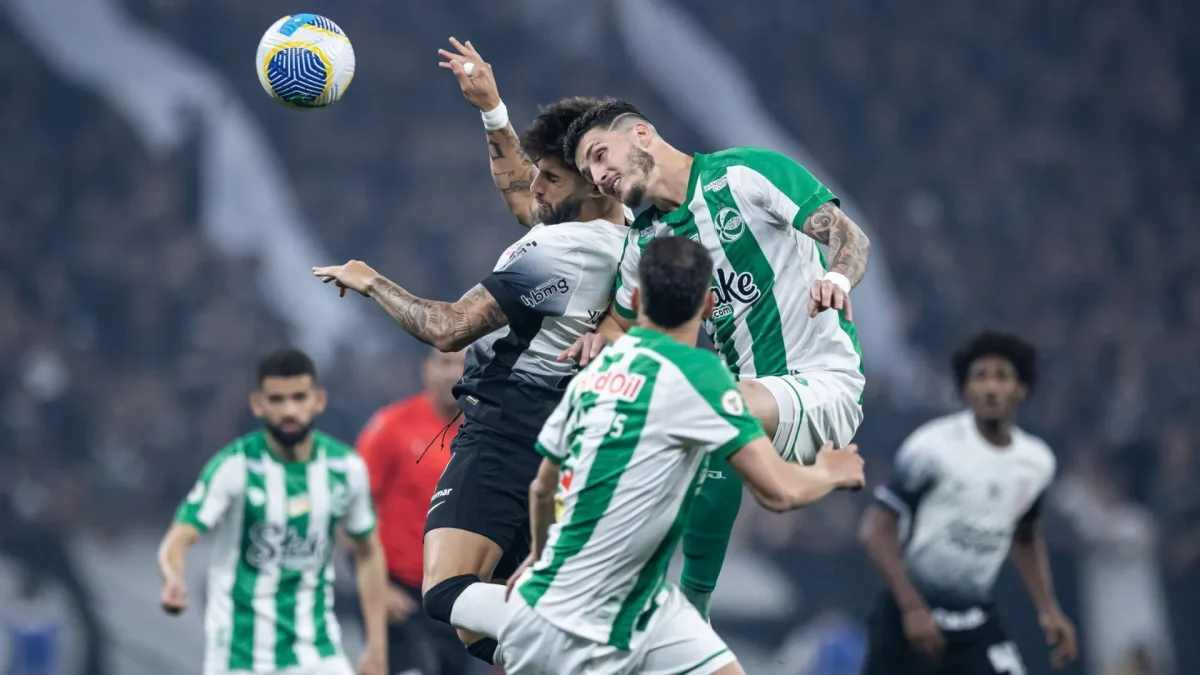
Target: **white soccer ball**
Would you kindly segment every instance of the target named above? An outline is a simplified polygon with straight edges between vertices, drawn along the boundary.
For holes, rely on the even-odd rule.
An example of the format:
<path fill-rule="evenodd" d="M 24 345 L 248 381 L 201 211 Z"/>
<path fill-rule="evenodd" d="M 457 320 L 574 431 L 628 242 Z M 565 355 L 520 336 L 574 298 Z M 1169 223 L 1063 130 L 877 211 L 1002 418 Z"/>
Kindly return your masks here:
<path fill-rule="evenodd" d="M 322 108 L 339 100 L 351 83 L 355 72 L 355 56 L 350 41 L 342 29 L 329 19 L 315 14 L 298 14 L 284 17 L 272 25 L 263 36 L 258 46 L 256 66 L 261 84 L 272 97 L 285 106 L 304 109 Z"/>

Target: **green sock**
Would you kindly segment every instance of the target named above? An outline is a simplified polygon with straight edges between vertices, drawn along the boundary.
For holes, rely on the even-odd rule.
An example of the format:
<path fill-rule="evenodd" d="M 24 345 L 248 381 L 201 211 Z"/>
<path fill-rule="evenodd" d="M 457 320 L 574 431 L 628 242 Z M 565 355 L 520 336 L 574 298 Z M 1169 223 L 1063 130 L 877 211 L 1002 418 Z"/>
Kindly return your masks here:
<path fill-rule="evenodd" d="M 729 540 L 742 499 L 742 482 L 724 460 L 713 459 L 708 466 L 710 473 L 695 498 L 683 538 L 684 565 L 681 577 L 681 588 L 685 596 L 699 611 L 704 618 L 708 619 L 710 597 L 716 586 L 728 547 Z"/>

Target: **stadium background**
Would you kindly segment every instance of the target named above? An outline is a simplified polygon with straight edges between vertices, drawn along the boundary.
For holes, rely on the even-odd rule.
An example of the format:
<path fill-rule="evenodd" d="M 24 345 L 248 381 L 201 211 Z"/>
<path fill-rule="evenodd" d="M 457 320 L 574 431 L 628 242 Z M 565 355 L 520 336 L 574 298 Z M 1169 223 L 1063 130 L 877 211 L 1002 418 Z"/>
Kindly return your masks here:
<path fill-rule="evenodd" d="M 1029 336 L 1042 350 L 1043 383 L 1022 421 L 1056 448 L 1060 471 L 1048 525 L 1059 595 L 1082 632 L 1083 663 L 1071 672 L 1093 675 L 1199 673 L 1200 599 L 1200 358 L 1200 196 L 1194 184 L 1200 172 L 1200 7 L 1182 0 L 1008 2 L 815 0 L 739 3 L 708 0 L 308 1 L 302 6 L 280 0 L 6 0 L 0 3 L 0 138 L 0 468 L 0 619 L 0 673 L 18 641 L 53 637 L 57 674 L 199 673 L 200 613 L 162 620 L 152 550 L 174 507 L 209 454 L 252 423 L 244 406 L 253 361 L 266 349 L 292 341 L 317 355 L 333 404 L 321 425 L 348 440 L 378 405 L 416 390 L 423 348 L 358 298 L 342 300 L 308 276 L 308 267 L 362 257 L 417 294 L 450 300 L 484 275 L 501 250 L 520 234 L 490 184 L 481 123 L 435 60 L 446 36 L 468 37 L 495 67 L 502 94 L 519 128 L 542 103 L 566 94 L 617 95 L 636 100 L 678 147 L 705 151 L 746 142 L 785 150 L 832 184 L 874 239 L 872 268 L 854 300 L 870 378 L 862 443 L 872 482 L 884 481 L 895 445 L 916 425 L 955 406 L 944 361 L 955 343 L 978 327 L 1005 327 Z M 747 507 L 714 605 L 715 622 L 756 675 L 852 673 L 856 635 L 878 582 L 854 538 L 865 492 L 782 518 Z M 273 19 L 299 10 L 327 14 L 352 37 L 359 73 L 345 100 L 327 111 L 303 114 L 277 107 L 261 91 L 250 62 L 259 36 Z M 1010 570 L 1002 576 L 1000 597 L 1031 673 L 1048 672 L 1030 606 Z M 199 597 L 201 567 L 193 562 L 193 594 Z"/>

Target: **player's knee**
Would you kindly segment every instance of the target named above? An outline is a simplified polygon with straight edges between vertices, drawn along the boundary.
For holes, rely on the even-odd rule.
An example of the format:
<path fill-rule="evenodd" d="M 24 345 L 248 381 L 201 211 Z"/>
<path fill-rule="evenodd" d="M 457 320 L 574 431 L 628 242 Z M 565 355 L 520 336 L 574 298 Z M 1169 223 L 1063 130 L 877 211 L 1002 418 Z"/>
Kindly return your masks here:
<path fill-rule="evenodd" d="M 426 614 L 436 620 L 450 624 L 452 611 L 455 603 L 464 590 L 472 584 L 481 582 L 476 574 L 462 574 L 445 579 L 435 584 L 423 593 L 423 604 Z"/>

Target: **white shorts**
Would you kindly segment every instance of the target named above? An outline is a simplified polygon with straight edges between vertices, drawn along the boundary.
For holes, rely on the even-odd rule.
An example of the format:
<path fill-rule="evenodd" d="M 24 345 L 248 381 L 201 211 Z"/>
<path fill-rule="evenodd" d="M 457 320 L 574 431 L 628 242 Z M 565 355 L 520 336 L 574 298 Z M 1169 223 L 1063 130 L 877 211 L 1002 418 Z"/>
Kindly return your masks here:
<path fill-rule="evenodd" d="M 269 675 L 355 675 L 355 670 L 346 658 L 341 656 L 335 656 L 307 666 L 290 667 L 274 671 L 270 671 Z M 253 671 L 241 670 L 229 670 L 221 666 L 212 665 L 206 663 L 204 671 L 205 675 L 252 675 Z"/>
<path fill-rule="evenodd" d="M 670 587 L 670 596 L 655 612 L 644 633 L 635 642 L 631 652 L 581 637 L 563 630 L 548 621 L 522 601 L 516 600 L 517 607 L 499 633 L 500 653 L 506 673 L 510 675 L 624 675 L 634 673 L 650 675 L 709 675 L 737 659 L 722 640 L 677 589 Z"/>
<path fill-rule="evenodd" d="M 849 444 L 863 418 L 861 400 L 864 382 L 863 375 L 831 371 L 816 372 L 757 378 L 772 394 L 778 406 L 779 422 L 772 442 L 782 458 L 810 465 L 814 463 L 817 451 L 827 441 L 832 441 L 837 448 Z"/>

